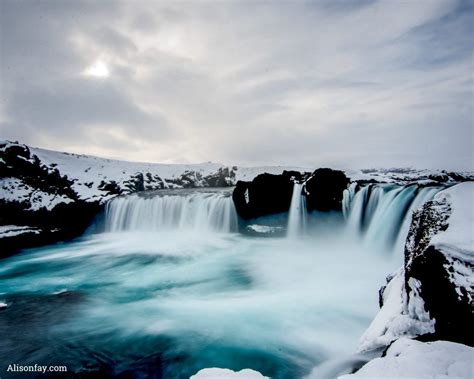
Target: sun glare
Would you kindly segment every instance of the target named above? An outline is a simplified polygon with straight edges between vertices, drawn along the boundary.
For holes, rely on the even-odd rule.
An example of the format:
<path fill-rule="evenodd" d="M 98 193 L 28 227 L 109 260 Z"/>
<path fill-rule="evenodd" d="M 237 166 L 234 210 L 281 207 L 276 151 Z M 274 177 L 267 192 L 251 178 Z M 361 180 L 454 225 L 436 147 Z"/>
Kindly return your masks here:
<path fill-rule="evenodd" d="M 100 78 L 105 78 L 109 76 L 110 74 L 109 70 L 107 66 L 103 61 L 99 60 L 85 70 L 84 74 L 87 76 L 95 77 Z"/>

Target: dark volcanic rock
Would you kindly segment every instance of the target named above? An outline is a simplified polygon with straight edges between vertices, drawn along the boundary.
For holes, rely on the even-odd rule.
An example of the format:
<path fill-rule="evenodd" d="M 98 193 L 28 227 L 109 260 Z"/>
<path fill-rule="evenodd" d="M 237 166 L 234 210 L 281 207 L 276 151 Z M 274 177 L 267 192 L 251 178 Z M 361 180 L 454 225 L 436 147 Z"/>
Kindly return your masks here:
<path fill-rule="evenodd" d="M 0 201 L 0 225 L 10 225 L 25 226 L 36 228 L 36 231 L 28 232 L 15 236 L 0 238 L 0 257 L 4 257 L 12 254 L 21 249 L 47 245 L 55 242 L 69 240 L 80 236 L 91 224 L 95 218 L 103 209 L 103 204 L 96 202 L 77 201 L 70 203 L 60 203 L 50 210 L 44 208 L 37 210 L 28 210 L 24 204 L 11 202 Z"/>
<path fill-rule="evenodd" d="M 301 173 L 297 171 L 284 171 L 279 175 L 275 175 L 266 173 L 259 175 L 251 182 L 238 181 L 232 197 L 238 213 L 243 219 L 249 219 L 288 211 L 290 207 L 294 183 L 305 183 L 307 203 L 308 211 L 316 210 L 323 211 L 335 210 L 340 211 L 342 207 L 343 192 L 347 187 L 349 180 L 342 171 L 333 170 L 324 168 L 316 170 L 311 176 L 307 173 Z"/>
<path fill-rule="evenodd" d="M 329 211 L 333 210 L 340 211 L 342 210 L 342 206 L 343 192 L 347 187 L 350 181 L 342 171 L 334 170 L 327 168 L 321 168 L 316 170 L 306 182 L 306 202 L 308 211 Z"/>
<path fill-rule="evenodd" d="M 472 302 L 473 293 L 469 293 L 470 289 L 461 283 L 468 283 L 468 279 L 474 268 L 472 263 L 457 256 L 441 251 L 430 243 L 433 236 L 449 227 L 449 219 L 452 209 L 445 199 L 427 202 L 422 208 L 414 213 L 411 227 L 408 236 L 405 251 L 405 287 L 408 297 L 412 296 L 409 280 L 414 279 L 420 282 L 420 296 L 424 299 L 425 309 L 435 321 L 435 333 L 420 337 L 421 340 L 446 340 L 474 346 L 474 335 L 471 330 L 474 323 L 474 306 Z M 467 276 L 466 281 L 458 279 Z"/>
<path fill-rule="evenodd" d="M 292 180 L 294 176 L 291 172 L 285 172 L 280 175 L 275 175 L 266 173 L 257 176 L 250 182 L 238 181 L 232 195 L 233 200 L 238 214 L 245 219 L 249 219 L 288 211 L 290 206 L 294 184 Z"/>

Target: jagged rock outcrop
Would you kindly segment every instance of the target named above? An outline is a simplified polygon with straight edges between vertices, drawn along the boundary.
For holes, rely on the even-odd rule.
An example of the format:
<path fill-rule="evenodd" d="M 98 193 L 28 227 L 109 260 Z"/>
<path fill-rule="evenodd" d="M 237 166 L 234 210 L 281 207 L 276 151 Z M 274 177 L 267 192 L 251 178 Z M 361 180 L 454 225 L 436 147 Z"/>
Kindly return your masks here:
<path fill-rule="evenodd" d="M 343 192 L 348 186 L 350 181 L 342 171 L 329 169 L 330 168 L 321 168 L 314 171 L 310 178 L 305 182 L 306 202 L 308 211 L 332 211 L 330 210 L 342 211 L 342 206 Z"/>

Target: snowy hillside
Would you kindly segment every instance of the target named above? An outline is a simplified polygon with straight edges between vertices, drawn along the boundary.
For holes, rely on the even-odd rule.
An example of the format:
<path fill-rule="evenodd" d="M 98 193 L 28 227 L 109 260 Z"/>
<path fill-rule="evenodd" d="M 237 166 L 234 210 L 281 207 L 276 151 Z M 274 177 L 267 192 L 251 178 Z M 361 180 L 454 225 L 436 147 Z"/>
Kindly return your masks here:
<path fill-rule="evenodd" d="M 296 167 L 269 166 L 261 167 L 230 167 L 215 163 L 189 164 L 163 164 L 131 162 L 106 159 L 97 157 L 59 152 L 36 148 L 32 148 L 21 144 L 4 141 L 0 143 L 0 199 L 7 201 L 17 201 L 30 203 L 30 209 L 34 210 L 44 207 L 50 209 L 58 203 L 76 200 L 73 196 L 52 192 L 50 188 L 36 188 L 26 177 L 29 171 L 35 176 L 55 172 L 72 182 L 70 187 L 77 195 L 77 199 L 88 201 L 103 201 L 121 193 L 130 193 L 142 190 L 150 190 L 174 188 L 233 186 L 239 180 L 251 180 L 257 175 L 264 172 L 279 174 L 284 170 L 310 171 L 308 168 Z M 28 170 L 23 167 L 27 163 L 38 166 L 36 170 Z"/>

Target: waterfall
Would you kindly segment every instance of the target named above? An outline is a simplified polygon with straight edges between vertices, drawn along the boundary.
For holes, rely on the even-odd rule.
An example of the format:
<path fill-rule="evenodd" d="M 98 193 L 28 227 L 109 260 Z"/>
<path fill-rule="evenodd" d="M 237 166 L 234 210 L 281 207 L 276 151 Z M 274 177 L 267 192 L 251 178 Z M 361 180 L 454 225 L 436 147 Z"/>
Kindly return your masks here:
<path fill-rule="evenodd" d="M 432 199 L 436 193 L 443 189 L 442 187 L 427 187 L 421 188 L 417 185 L 402 186 L 394 184 L 371 184 L 363 187 L 355 193 L 350 188 L 344 192 L 343 205 L 343 211 L 346 219 L 348 232 L 362 238 L 366 244 L 385 250 L 395 249 L 399 250 L 403 248 L 410 224 L 413 211 L 426 202 Z"/>
<path fill-rule="evenodd" d="M 342 205 L 342 209 L 344 217 L 345 218 L 347 218 L 349 214 L 350 208 L 350 206 L 354 198 L 357 186 L 357 183 L 353 183 L 352 182 L 348 189 L 344 190 L 343 200 Z"/>
<path fill-rule="evenodd" d="M 202 232 L 235 232 L 238 228 L 238 219 L 232 199 L 228 194 L 220 192 L 205 193 L 196 191 L 184 195 L 179 194 L 148 196 L 132 195 L 113 199 L 106 205 L 106 230 L 111 232 L 120 231 L 152 231 L 170 229 L 196 230 Z"/>
<path fill-rule="evenodd" d="M 303 184 L 298 183 L 294 183 L 293 191 L 289 213 L 288 221 L 287 234 L 290 237 L 295 237 L 301 234 L 305 230 L 307 210 L 306 209 L 306 201 L 305 197 L 302 193 L 303 188 Z"/>

